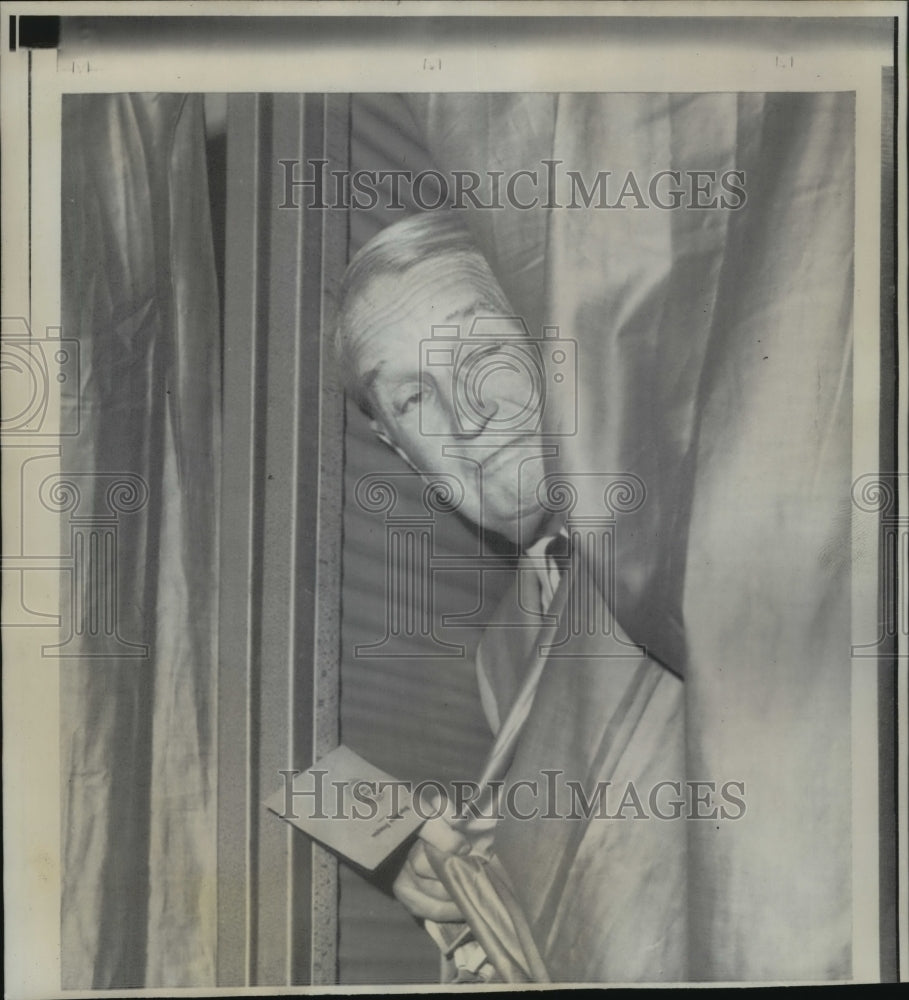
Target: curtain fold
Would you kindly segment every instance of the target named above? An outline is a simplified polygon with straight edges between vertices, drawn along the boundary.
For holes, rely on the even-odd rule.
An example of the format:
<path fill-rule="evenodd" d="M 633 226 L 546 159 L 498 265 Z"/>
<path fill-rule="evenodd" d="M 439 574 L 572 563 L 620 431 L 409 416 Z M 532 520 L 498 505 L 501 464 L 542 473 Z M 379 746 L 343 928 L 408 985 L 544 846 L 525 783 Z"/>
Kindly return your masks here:
<path fill-rule="evenodd" d="M 497 837 L 497 853 L 533 916 L 542 897 L 563 922 L 557 928 L 537 926 L 538 946 L 552 978 L 673 978 L 684 954 L 689 979 L 769 980 L 846 977 L 850 971 L 851 875 L 849 562 L 849 492 L 851 476 L 851 326 L 854 182 L 854 105 L 850 94 L 719 94 L 434 95 L 411 100 L 438 168 L 546 172 L 545 159 L 559 162 L 553 208 L 463 211 L 513 304 L 534 331 L 551 324 L 577 344 L 578 433 L 560 438 L 558 466 L 567 475 L 632 473 L 645 485 L 646 502 L 616 519 L 610 605 L 618 623 L 682 689 L 667 689 L 662 708 L 644 709 L 624 748 L 614 746 L 610 768 L 591 774 L 587 757 L 599 736 L 608 741 L 609 717 L 597 724 L 591 702 L 613 705 L 627 680 L 613 660 L 551 663 L 540 685 L 512 777 L 527 777 L 542 764 L 605 780 L 742 782 L 745 811 L 737 820 L 681 822 L 633 839 L 590 825 L 571 869 L 547 886 L 538 863 L 556 832 L 552 823 L 505 824 Z M 609 171 L 609 203 L 628 190 L 620 208 L 566 207 L 579 196 L 567 171 L 580 173 L 589 191 L 599 171 Z M 647 911 L 649 891 L 662 879 L 670 885 L 681 863 L 687 874 L 687 905 Z M 672 209 L 655 206 L 648 183 L 666 170 L 679 171 L 684 203 Z M 724 193 L 723 174 L 746 195 L 705 209 L 690 205 Z M 712 172 L 708 197 L 693 195 L 692 171 Z M 585 747 L 565 736 L 565 726 L 586 734 Z M 626 936 L 635 925 L 647 930 L 637 943 Z M 623 954 L 609 951 L 616 937 L 628 946 Z M 632 174 L 643 197 L 623 185 Z"/>
<path fill-rule="evenodd" d="M 62 478 L 79 493 L 78 509 L 63 524 L 64 552 L 74 544 L 77 524 L 113 523 L 103 568 L 89 546 L 84 580 L 76 571 L 64 586 L 71 595 L 69 659 L 61 660 L 61 742 L 63 869 L 62 915 L 63 986 L 69 989 L 213 984 L 214 980 L 216 909 L 215 755 L 218 460 L 220 407 L 220 323 L 211 235 L 201 95 L 66 95 L 63 104 L 63 329 L 80 342 L 82 431 L 62 447 Z M 100 631 L 89 626 L 104 611 L 98 605 L 116 608 Z M 116 500 L 125 482 L 132 501 Z"/>

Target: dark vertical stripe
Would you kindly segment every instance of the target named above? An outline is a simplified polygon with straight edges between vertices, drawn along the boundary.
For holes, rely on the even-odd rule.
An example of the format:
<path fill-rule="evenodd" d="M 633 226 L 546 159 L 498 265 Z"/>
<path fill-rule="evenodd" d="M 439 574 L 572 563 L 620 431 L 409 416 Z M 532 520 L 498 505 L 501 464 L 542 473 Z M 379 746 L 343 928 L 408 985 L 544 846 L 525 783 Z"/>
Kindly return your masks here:
<path fill-rule="evenodd" d="M 900 631 L 899 549 L 903 525 L 899 524 L 892 539 L 883 538 L 881 555 L 878 621 L 884 623 L 881 652 L 878 663 L 879 795 L 879 939 L 881 980 L 892 982 L 899 980 L 899 891 L 898 842 L 899 792 L 897 691 L 898 675 L 898 638 Z M 896 127 L 898 104 L 897 69 L 898 21 L 893 19 L 894 66 L 882 70 L 880 321 L 880 471 L 883 478 L 897 472 L 898 424 L 898 333 L 896 288 L 898 235 L 895 223 L 898 200 L 898 153 Z M 894 479 L 894 511 L 886 511 L 887 517 L 899 517 L 899 482 Z"/>
<path fill-rule="evenodd" d="M 295 284 L 299 291 L 299 315 L 294 317 L 295 335 L 298 339 L 295 414 L 298 424 L 296 463 L 299 474 L 294 487 L 296 605 L 291 609 L 293 632 L 292 714 L 291 751 L 294 767 L 302 769 L 313 765 L 313 725 L 315 672 L 315 637 L 318 519 L 320 475 L 320 404 L 322 260 L 325 213 L 305 207 L 308 199 L 302 198 L 300 211 L 291 214 L 298 219 Z M 312 874 L 314 846 L 304 838 L 294 837 L 291 842 L 290 922 L 288 928 L 288 967 L 291 984 L 308 985 L 312 978 Z M 301 160 L 324 158 L 324 98 L 318 94 L 297 98 L 300 139 L 298 149 Z"/>
<path fill-rule="evenodd" d="M 271 163 L 273 96 L 266 94 L 256 98 L 257 114 L 256 126 L 258 174 L 254 265 L 256 294 L 252 384 L 251 470 L 249 523 L 252 560 L 250 571 L 250 593 L 251 597 L 249 686 L 248 693 L 248 779 L 249 841 L 248 896 L 249 902 L 248 983 L 257 983 L 258 953 L 258 925 L 255 916 L 258 910 L 258 829 L 262 795 L 259 782 L 259 746 L 261 738 L 261 645 L 263 577 L 263 564 L 260 557 L 264 540 L 264 520 L 259 516 L 264 507 L 264 493 L 266 478 L 264 435 L 267 408 L 268 338 L 270 315 L 269 283 L 271 263 L 269 229 L 272 190 L 269 182 L 272 174 Z"/>
<path fill-rule="evenodd" d="M 27 54 L 28 62 L 28 75 L 27 96 L 28 110 L 27 114 L 28 182 L 28 205 L 32 206 L 32 170 L 33 166 L 32 145 L 32 54 L 29 50 Z M 31 312 L 32 294 L 32 211 L 28 210 L 28 286 L 29 324 L 31 324 L 32 316 Z"/>
<path fill-rule="evenodd" d="M 256 147 L 259 112 L 257 95 L 231 95 L 228 104 L 227 177 L 225 284 L 223 439 L 221 462 L 218 725 L 218 986 L 246 986 L 251 975 L 247 960 L 250 923 L 249 877 L 254 863 L 250 842 L 251 808 L 249 799 L 250 685 L 252 666 L 252 619 L 256 609 L 251 584 L 255 555 L 251 533 L 253 494 L 250 480 L 255 416 L 255 336 L 259 287 L 256 277 L 258 192 Z"/>
<path fill-rule="evenodd" d="M 341 276 L 332 272 L 345 264 L 331 252 L 332 227 L 338 224 L 337 214 L 307 207 L 305 198 L 298 213 L 296 280 L 299 291 L 299 315 L 294 318 L 297 341 L 297 382 L 296 417 L 299 429 L 295 461 L 300 474 L 294 487 L 296 604 L 292 609 L 294 636 L 291 751 L 294 767 L 305 768 L 314 762 L 317 741 L 323 736 L 317 730 L 317 697 L 334 700 L 329 689 L 336 682 L 337 666 L 325 662 L 324 640 L 329 614 L 321 602 L 326 596 L 320 593 L 324 574 L 332 589 L 331 564 L 341 556 L 337 541 L 329 537 L 323 519 L 334 514 L 325 507 L 338 504 L 341 483 L 331 480 L 332 464 L 326 452 L 343 454 L 343 442 L 326 434 L 340 434 L 341 427 L 322 425 L 332 405 L 330 381 L 323 376 L 330 366 L 323 354 L 332 337 L 323 327 L 324 299 L 328 285 L 335 285 Z M 314 866 L 327 864 L 320 850 L 301 837 L 291 838 L 290 924 L 288 928 L 289 974 L 292 985 L 310 985 L 314 980 L 316 963 L 327 961 L 321 945 L 315 954 L 318 915 L 328 903 L 332 911 L 326 919 L 336 920 L 336 888 L 329 900 L 318 898 Z M 299 159 L 330 159 L 329 132 L 335 124 L 326 95 L 309 95 L 297 99 L 300 131 Z M 320 979 L 335 978 L 335 948 L 332 943 L 327 967 L 318 972 Z M 327 169 L 347 168 L 345 163 L 329 162 Z M 336 742 L 336 722 L 332 727 L 331 745 Z"/>

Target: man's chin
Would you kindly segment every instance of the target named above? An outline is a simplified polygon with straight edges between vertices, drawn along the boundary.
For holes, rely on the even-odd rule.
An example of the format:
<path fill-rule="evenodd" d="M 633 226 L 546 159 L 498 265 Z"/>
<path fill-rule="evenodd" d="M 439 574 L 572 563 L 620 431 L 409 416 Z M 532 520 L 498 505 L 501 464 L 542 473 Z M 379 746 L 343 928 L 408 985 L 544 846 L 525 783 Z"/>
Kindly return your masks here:
<path fill-rule="evenodd" d="M 491 516 L 488 510 L 482 530 L 486 533 L 492 532 L 503 537 L 514 545 L 526 547 L 536 541 L 545 526 L 547 515 L 540 507 L 535 506 L 516 514 L 513 508 L 507 513 L 503 512 L 500 516 Z"/>

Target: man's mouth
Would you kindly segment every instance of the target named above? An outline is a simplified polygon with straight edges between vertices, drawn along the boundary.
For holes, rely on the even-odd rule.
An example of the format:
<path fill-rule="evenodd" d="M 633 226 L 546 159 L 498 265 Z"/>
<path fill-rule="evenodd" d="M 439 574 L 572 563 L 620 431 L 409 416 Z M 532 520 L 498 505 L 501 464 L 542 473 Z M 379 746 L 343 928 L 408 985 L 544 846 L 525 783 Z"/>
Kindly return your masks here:
<path fill-rule="evenodd" d="M 480 461 L 484 471 L 491 467 L 496 467 L 512 456 L 516 459 L 523 457 L 532 457 L 527 454 L 532 448 L 537 447 L 536 434 L 526 433 L 517 435 L 502 442 L 494 441 L 489 442 L 490 452 Z"/>

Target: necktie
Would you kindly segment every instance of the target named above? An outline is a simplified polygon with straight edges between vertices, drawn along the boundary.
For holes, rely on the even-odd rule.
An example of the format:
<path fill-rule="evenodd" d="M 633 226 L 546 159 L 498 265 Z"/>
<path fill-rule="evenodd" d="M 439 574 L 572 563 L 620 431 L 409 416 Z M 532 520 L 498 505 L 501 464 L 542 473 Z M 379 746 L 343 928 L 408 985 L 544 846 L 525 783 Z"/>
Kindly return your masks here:
<path fill-rule="evenodd" d="M 567 531 L 563 528 L 558 534 L 552 537 L 546 545 L 547 575 L 548 587 L 544 595 L 546 598 L 544 607 L 546 611 L 550 606 L 555 592 L 558 588 L 562 575 L 569 566 L 570 546 Z"/>
<path fill-rule="evenodd" d="M 545 536 L 527 549 L 527 555 L 534 559 L 536 572 L 540 588 L 540 611 L 545 614 L 550 606 L 561 579 L 561 574 L 568 568 L 570 551 L 569 536 L 563 527 L 557 535 Z"/>
<path fill-rule="evenodd" d="M 545 664 L 545 656 L 537 655 L 508 714 L 503 720 L 480 782 L 481 786 L 504 773 L 511 759 L 520 732 L 532 706 L 538 682 Z M 542 538 L 527 550 L 526 554 L 534 559 L 540 584 L 541 611 L 545 613 L 548 609 L 560 581 L 561 572 L 568 568 L 570 548 L 568 533 L 563 528 L 557 535 Z"/>

